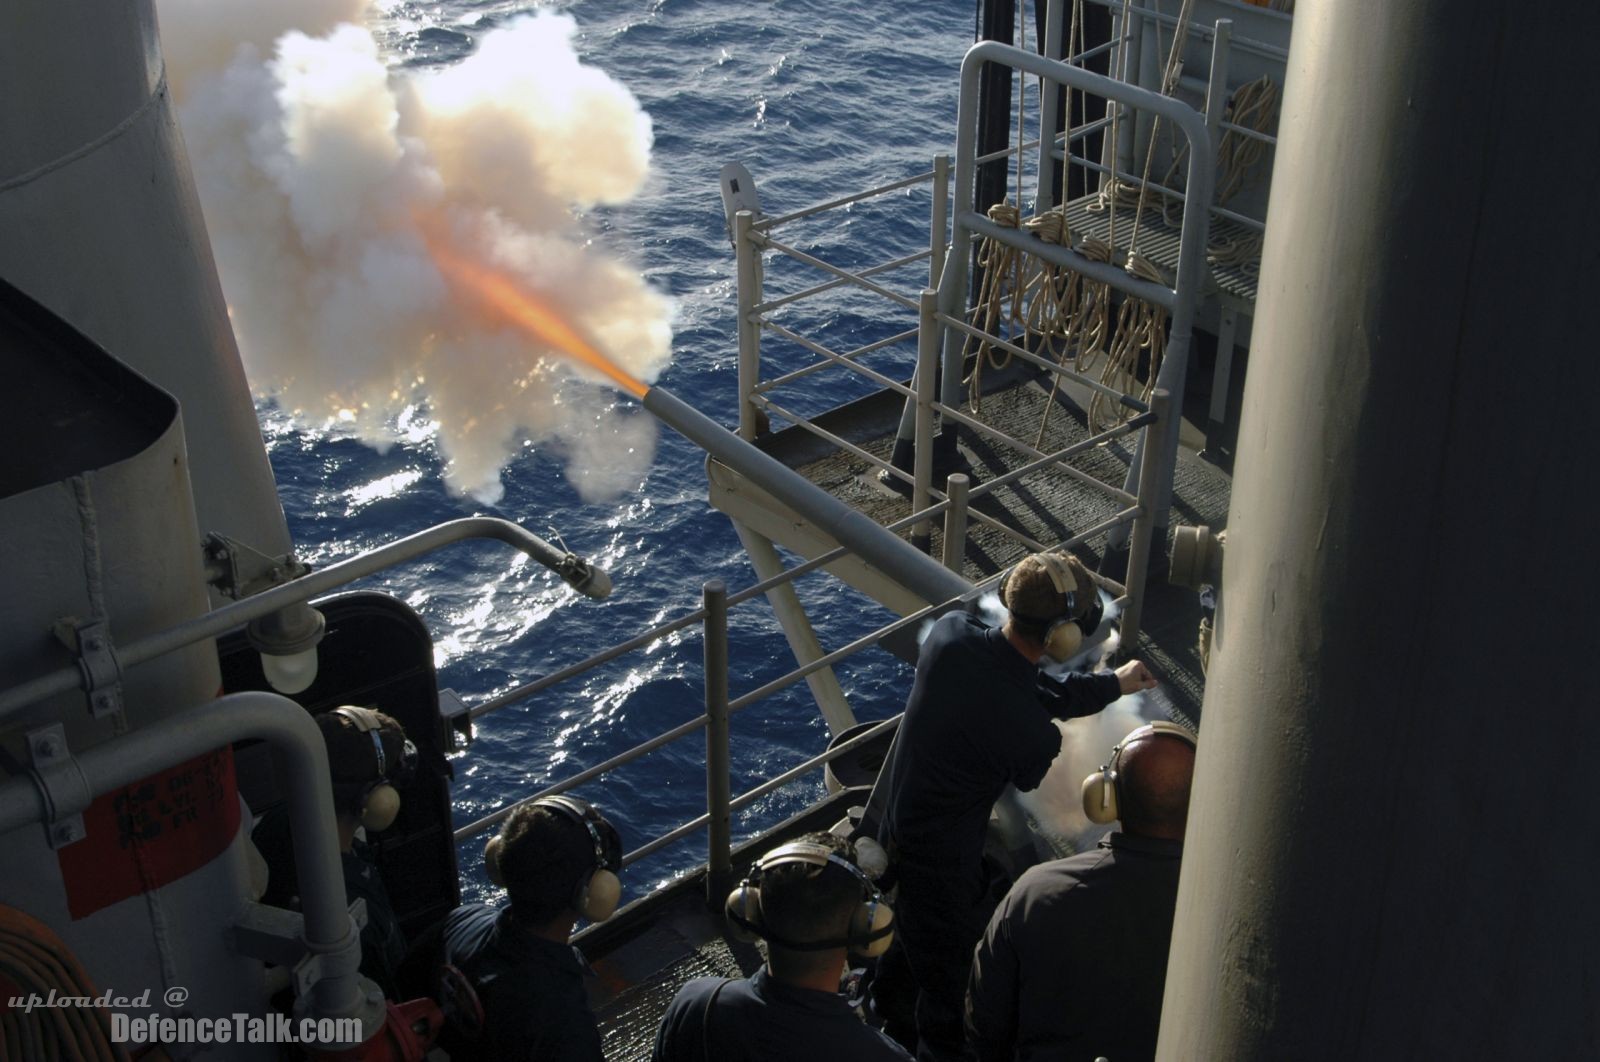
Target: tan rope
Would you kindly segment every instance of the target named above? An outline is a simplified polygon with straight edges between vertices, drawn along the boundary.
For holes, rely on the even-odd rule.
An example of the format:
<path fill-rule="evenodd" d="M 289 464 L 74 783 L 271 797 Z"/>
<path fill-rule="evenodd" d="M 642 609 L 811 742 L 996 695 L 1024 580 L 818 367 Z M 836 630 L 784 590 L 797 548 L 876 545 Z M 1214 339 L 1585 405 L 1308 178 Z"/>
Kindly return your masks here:
<path fill-rule="evenodd" d="M 1013 322 L 1022 321 L 1023 255 L 1017 249 L 986 236 L 980 245 L 979 264 L 983 271 L 978 299 L 972 310 L 972 324 L 990 335 L 996 335 L 1007 293 L 1011 298 L 1011 307 L 1007 319 Z M 1003 369 L 1011 360 L 1011 352 L 993 346 L 988 337 L 978 342 L 976 359 L 967 380 L 970 405 L 975 413 L 980 410 L 981 377 L 986 360 L 996 370 Z M 992 222 L 1010 228 L 1017 228 L 1020 222 L 1020 210 L 1008 202 L 992 205 L 986 213 Z M 969 334 L 963 346 L 963 361 L 971 353 L 975 338 Z"/>
<path fill-rule="evenodd" d="M 1164 307 L 1130 296 L 1124 298 L 1119 308 L 1116 327 L 1100 382 L 1106 386 L 1148 401 L 1153 391 L 1167 342 L 1168 313 Z M 1089 412 L 1090 432 L 1102 430 L 1122 422 L 1133 414 L 1130 408 L 1097 391 L 1092 397 Z M 1163 284 L 1167 281 L 1155 266 L 1141 255 L 1131 252 L 1127 261 L 1127 270 L 1140 279 Z M 1142 386 L 1137 376 L 1141 356 L 1148 354 L 1147 375 Z"/>
<path fill-rule="evenodd" d="M 1228 128 L 1219 142 L 1218 155 L 1219 177 L 1215 202 L 1220 206 L 1228 202 L 1258 170 L 1268 146 L 1265 141 Z M 1268 132 L 1276 123 L 1281 90 L 1267 75 L 1235 89 L 1224 111 L 1230 124 L 1262 133 Z M 1214 266 L 1229 265 L 1249 276 L 1259 276 L 1259 261 L 1262 249 L 1262 239 L 1259 233 L 1219 234 L 1212 238 L 1207 248 L 1207 262 Z M 1162 184 L 1175 188 L 1188 151 L 1187 143 L 1175 156 Z M 1163 194 L 1162 216 L 1168 225 L 1177 228 L 1181 221 L 1178 200 Z"/>

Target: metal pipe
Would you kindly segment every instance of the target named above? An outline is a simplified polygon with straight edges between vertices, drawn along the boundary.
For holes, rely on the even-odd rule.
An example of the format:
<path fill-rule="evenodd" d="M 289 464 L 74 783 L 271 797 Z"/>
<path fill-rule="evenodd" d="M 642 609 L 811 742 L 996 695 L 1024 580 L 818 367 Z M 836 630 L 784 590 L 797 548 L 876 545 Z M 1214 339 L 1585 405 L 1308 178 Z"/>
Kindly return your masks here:
<path fill-rule="evenodd" d="M 1148 561 L 1159 515 L 1153 502 L 1158 497 L 1166 452 L 1163 447 L 1148 445 L 1151 434 L 1159 435 L 1173 413 L 1169 392 L 1158 388 L 1153 392 L 1151 404 L 1157 420 L 1145 429 L 1146 445 L 1142 447 L 1140 470 L 1143 481 L 1147 486 L 1140 499 L 1139 514 L 1133 521 L 1126 579 L 1128 600 L 1122 615 L 1122 644 L 1131 651 L 1136 643 L 1141 620 Z"/>
<path fill-rule="evenodd" d="M 1039 152 L 1036 167 L 1036 183 L 1035 214 L 1041 213 L 1057 204 L 1066 194 L 1065 188 L 1056 186 L 1056 170 L 1052 158 L 1057 122 L 1060 117 L 1061 91 L 1058 87 L 1046 87 L 1041 81 L 1038 124 L 1039 132 Z M 1041 49 L 1047 58 L 1058 61 L 1062 60 L 1062 13 L 1060 0 L 1050 0 L 1046 5 Z M 1068 114 L 1062 124 L 1070 127 L 1070 97 L 1066 102 Z"/>
<path fill-rule="evenodd" d="M 795 589 L 793 581 L 780 581 L 767 593 L 768 601 L 783 630 L 797 664 L 803 667 L 820 659 L 825 653 Z M 843 733 L 857 722 L 841 685 L 831 668 L 820 667 L 804 675 L 808 688 L 831 734 Z M 771 541 L 741 522 L 733 521 L 736 532 L 752 566 L 763 581 L 780 577 L 785 571 L 783 563 Z"/>
<path fill-rule="evenodd" d="M 708 827 L 707 884 L 707 902 L 716 907 L 726 895 L 731 881 L 731 770 L 729 744 L 727 591 L 723 580 L 715 579 L 706 582 L 703 589 L 705 618 L 703 652 L 706 717 L 706 779 Z"/>
<path fill-rule="evenodd" d="M 739 436 L 746 440 L 753 440 L 757 434 L 757 411 L 749 399 L 760 375 L 760 326 L 754 309 L 761 300 L 761 270 L 760 253 L 752 239 L 751 229 L 754 218 L 753 211 L 739 210 L 734 216 L 734 239 L 736 258 L 737 341 L 738 345 L 737 378 Z"/>
<path fill-rule="evenodd" d="M 937 289 L 943 268 L 947 243 L 946 229 L 948 224 L 950 155 L 940 154 L 934 157 L 930 230 L 930 253 L 929 286 Z"/>
<path fill-rule="evenodd" d="M 507 520 L 487 517 L 472 517 L 446 522 L 253 596 L 128 643 L 116 650 L 117 663 L 124 670 L 207 638 L 213 638 L 245 625 L 249 621 L 311 598 L 437 548 L 469 538 L 490 538 L 509 544 L 560 575 L 576 589 L 594 598 L 605 598 L 612 587 L 607 574 Z M 0 692 L 0 720 L 49 696 L 77 688 L 89 689 L 89 679 L 74 664 Z"/>
<path fill-rule="evenodd" d="M 272 692 L 253 691 L 231 694 L 179 712 L 88 749 L 72 758 L 94 797 L 147 777 L 163 769 L 242 740 L 263 740 L 276 750 L 286 775 L 286 790 L 307 947 L 321 958 L 323 975 L 316 983 L 310 1000 L 313 1017 L 364 1017 L 365 995 L 358 972 L 360 953 L 358 933 L 347 910 L 326 746 L 311 716 L 294 701 Z M 0 783 L 0 836 L 31 822 L 47 821 L 52 800 L 32 775 Z"/>
<path fill-rule="evenodd" d="M 968 521 L 968 503 L 969 477 L 961 473 L 954 473 L 948 477 L 946 494 L 950 505 L 946 510 L 943 534 L 943 564 L 959 574 L 963 572 L 964 566 Z"/>
<path fill-rule="evenodd" d="M 842 502 L 780 462 L 742 440 L 664 389 L 654 386 L 641 399 L 645 408 L 724 464 L 778 498 L 812 522 L 818 530 L 842 544 L 891 579 L 933 604 L 963 596 L 970 588 L 970 584 L 860 512 Z"/>
<path fill-rule="evenodd" d="M 1218 19 L 1215 24 L 1215 34 L 1212 44 L 1211 66 L 1206 87 L 1205 112 L 1206 123 L 1210 131 L 1213 151 L 1218 149 L 1220 141 L 1220 128 L 1227 105 L 1227 74 L 1233 21 L 1229 19 Z"/>
<path fill-rule="evenodd" d="M 934 388 L 935 363 L 939 353 L 935 310 L 937 294 L 933 289 L 923 289 L 919 301 L 918 355 L 914 378 L 916 382 L 916 404 L 914 448 L 914 479 L 911 507 L 914 512 L 920 512 L 928 507 L 933 474 Z M 913 527 L 911 541 L 921 552 L 927 552 L 931 539 L 931 523 L 924 519 Z"/>

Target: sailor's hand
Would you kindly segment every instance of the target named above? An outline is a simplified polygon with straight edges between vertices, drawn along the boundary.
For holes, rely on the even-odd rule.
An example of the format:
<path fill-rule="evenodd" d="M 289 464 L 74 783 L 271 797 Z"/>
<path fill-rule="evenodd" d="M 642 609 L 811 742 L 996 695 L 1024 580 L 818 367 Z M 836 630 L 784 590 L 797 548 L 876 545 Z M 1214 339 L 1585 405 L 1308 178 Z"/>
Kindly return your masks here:
<path fill-rule="evenodd" d="M 1114 670 L 1120 685 L 1120 692 L 1125 695 L 1142 690 L 1153 688 L 1157 685 L 1156 679 L 1146 666 L 1140 660 L 1131 660 Z"/>

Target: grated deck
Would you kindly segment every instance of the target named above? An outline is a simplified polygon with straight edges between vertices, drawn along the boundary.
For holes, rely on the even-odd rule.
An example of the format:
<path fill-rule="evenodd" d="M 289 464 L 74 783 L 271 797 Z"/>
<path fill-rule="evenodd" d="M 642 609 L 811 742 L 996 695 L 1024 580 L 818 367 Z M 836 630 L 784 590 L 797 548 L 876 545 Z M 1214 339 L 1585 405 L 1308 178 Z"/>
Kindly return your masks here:
<path fill-rule="evenodd" d="M 975 510 L 1044 544 L 1053 545 L 1116 514 L 1122 503 L 1056 469 L 1029 475 L 972 504 Z M 1196 595 L 1153 578 L 1147 594 L 1137 654 L 1158 671 L 1170 709 L 1191 722 L 1198 720 L 1203 684 L 1194 642 L 1201 612 Z M 1050 409 L 1040 450 L 1049 453 L 1090 437 L 1084 407 L 1061 391 L 1052 398 L 1046 385 L 1030 373 L 1014 372 L 1009 379 L 996 379 L 975 410 L 969 401 L 962 410 L 1014 438 L 1037 439 L 1046 408 Z M 879 482 L 876 470 L 858 455 L 794 438 L 804 430 L 792 428 L 775 436 L 767 448 L 797 471 L 882 525 L 901 519 L 910 513 L 909 497 Z M 1227 475 L 1189 450 L 1180 448 L 1170 518 L 1171 526 L 1206 525 L 1218 530 L 1226 524 L 1231 481 Z M 829 429 L 885 460 L 893 448 L 894 409 L 879 402 L 835 411 Z M 964 575 L 976 582 L 1009 566 L 1026 553 L 1025 547 L 975 517 L 969 523 Z M 1031 459 L 1014 447 L 963 430 L 959 448 L 975 486 Z M 1070 459 L 1072 466 L 1100 482 L 1121 488 L 1134 454 L 1134 435 L 1095 447 Z M 1114 557 L 1108 565 L 1103 533 L 1074 549 L 1089 567 L 1120 578 Z M 931 532 L 931 555 L 943 555 L 943 529 L 936 523 Z M 1152 550 L 1164 558 L 1170 539 Z"/>

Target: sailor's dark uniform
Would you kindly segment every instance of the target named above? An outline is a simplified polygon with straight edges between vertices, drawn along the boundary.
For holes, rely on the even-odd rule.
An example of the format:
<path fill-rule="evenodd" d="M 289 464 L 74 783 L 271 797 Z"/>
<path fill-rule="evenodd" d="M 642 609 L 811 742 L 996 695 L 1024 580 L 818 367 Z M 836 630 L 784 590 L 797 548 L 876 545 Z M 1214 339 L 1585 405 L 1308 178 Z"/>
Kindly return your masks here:
<path fill-rule="evenodd" d="M 1070 675 L 1063 682 L 1048 677 L 1016 650 L 1001 632 L 964 613 L 951 613 L 936 622 L 922 645 L 914 683 L 892 756 L 884 768 L 888 794 L 878 838 L 890 852 L 900 889 L 896 905 L 897 932 L 919 991 L 916 1006 L 919 1059 L 958 1058 L 964 1056 L 963 1005 L 973 948 L 985 927 L 1003 881 L 994 881 L 983 860 L 984 839 L 992 806 L 1008 783 L 1023 791 L 1037 788 L 1060 749 L 1062 735 L 1052 720 L 1091 715 L 1120 696 L 1120 682 L 1114 674 Z"/>
<path fill-rule="evenodd" d="M 601 1041 L 585 990 L 588 965 L 573 945 L 541 939 L 516 922 L 509 911 L 478 904 L 460 906 L 447 917 L 443 926 L 443 959 L 463 972 L 476 990 L 484 1011 L 485 1025 L 480 1041 L 466 1048 L 457 1043 L 451 1057 L 491 1059 L 506 1062 L 602 1062 Z"/>
<path fill-rule="evenodd" d="M 1100 1055 L 1121 1062 L 1152 1059 L 1155 1053 L 1183 843 L 1113 833 L 1096 850 L 1037 866 L 1024 873 L 1000 905 L 977 948 L 969 986 L 966 1018 L 969 1037 L 981 1062 L 1009 1062 L 1017 1058 L 1091 1062 Z"/>
<path fill-rule="evenodd" d="M 687 983 L 675 996 L 658 1030 L 651 1062 L 784 1062 L 904 1062 L 910 1056 L 889 1038 L 863 1023 L 841 995 L 783 984 L 764 968 L 743 981 L 704 977 Z"/>
<path fill-rule="evenodd" d="M 378 985 L 389 999 L 399 999 L 395 974 L 406 953 L 406 942 L 385 886 L 373 859 L 370 847 L 356 839 L 351 851 L 340 853 L 347 904 L 359 899 L 365 900 L 367 921 L 360 934 L 361 956 L 360 973 Z M 299 909 L 299 887 L 286 806 L 280 806 L 265 814 L 254 830 L 251 838 L 268 866 L 268 885 L 261 901 L 267 905 Z"/>

